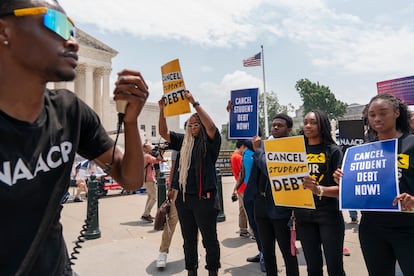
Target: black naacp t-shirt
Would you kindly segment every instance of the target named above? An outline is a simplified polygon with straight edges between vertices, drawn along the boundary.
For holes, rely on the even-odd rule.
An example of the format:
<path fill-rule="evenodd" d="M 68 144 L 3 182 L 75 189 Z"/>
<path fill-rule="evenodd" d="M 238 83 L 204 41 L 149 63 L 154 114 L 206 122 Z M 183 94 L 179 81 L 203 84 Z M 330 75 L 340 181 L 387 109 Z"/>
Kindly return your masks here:
<path fill-rule="evenodd" d="M 0 216 L 1 220 L 0 235 L 0 275 L 14 275 L 18 269 L 35 236 L 52 192 L 55 185 L 69 186 L 70 173 L 76 152 L 88 159 L 94 159 L 113 146 L 113 142 L 101 126 L 100 121 L 95 112 L 68 90 L 46 90 L 44 94 L 44 109 L 36 122 L 32 123 L 17 120 L 0 111 L 0 173 Z M 31 275 L 61 275 L 67 260 L 67 251 L 64 243 L 59 216 L 55 220 L 39 253 Z"/>

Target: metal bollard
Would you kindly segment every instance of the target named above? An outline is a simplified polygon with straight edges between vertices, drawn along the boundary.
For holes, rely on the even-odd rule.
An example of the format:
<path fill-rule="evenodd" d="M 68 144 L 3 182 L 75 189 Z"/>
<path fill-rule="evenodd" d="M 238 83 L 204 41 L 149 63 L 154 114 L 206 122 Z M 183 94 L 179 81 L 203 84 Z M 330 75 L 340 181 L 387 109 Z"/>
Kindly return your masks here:
<path fill-rule="evenodd" d="M 99 229 L 98 205 L 98 196 L 99 182 L 96 178 L 97 175 L 91 174 L 87 183 L 88 188 L 87 209 L 87 228 L 85 232 L 85 239 L 89 240 L 92 239 L 96 239 L 101 237 L 101 233 Z"/>
<path fill-rule="evenodd" d="M 222 185 L 222 176 L 219 169 L 216 168 L 217 187 L 217 194 L 219 201 L 220 210 L 218 215 L 217 218 L 217 222 L 221 222 L 225 221 L 226 217 L 225 219 L 223 200 Z"/>
<path fill-rule="evenodd" d="M 166 199 L 166 180 L 165 176 L 163 172 L 159 172 L 159 177 L 157 177 L 157 188 L 158 208 L 159 208 Z"/>

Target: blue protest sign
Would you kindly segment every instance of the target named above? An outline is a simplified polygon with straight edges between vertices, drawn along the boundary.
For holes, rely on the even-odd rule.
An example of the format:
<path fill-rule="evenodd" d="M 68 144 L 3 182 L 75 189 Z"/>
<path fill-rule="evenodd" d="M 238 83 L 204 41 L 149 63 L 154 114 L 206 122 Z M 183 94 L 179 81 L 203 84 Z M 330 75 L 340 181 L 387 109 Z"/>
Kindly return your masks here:
<path fill-rule="evenodd" d="M 342 169 L 344 175 L 341 180 L 340 187 L 340 206 L 342 210 L 388 211 L 400 211 L 400 205 L 392 206 L 393 200 L 399 193 L 397 166 L 397 139 L 390 139 L 361 145 L 348 148 L 345 154 Z"/>
<path fill-rule="evenodd" d="M 229 139 L 247 139 L 257 135 L 258 133 L 258 88 L 252 88 L 248 89 L 236 90 L 231 91 L 231 99 L 232 107 L 230 111 L 229 135 Z"/>

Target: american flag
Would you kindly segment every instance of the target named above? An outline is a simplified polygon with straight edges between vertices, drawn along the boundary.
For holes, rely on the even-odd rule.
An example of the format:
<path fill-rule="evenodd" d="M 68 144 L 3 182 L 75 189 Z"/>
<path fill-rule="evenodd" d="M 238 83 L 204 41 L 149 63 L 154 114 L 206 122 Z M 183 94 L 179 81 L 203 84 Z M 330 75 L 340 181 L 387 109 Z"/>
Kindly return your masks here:
<path fill-rule="evenodd" d="M 261 66 L 261 53 L 259 53 L 255 55 L 244 60 L 243 61 L 243 66 L 246 67 Z"/>

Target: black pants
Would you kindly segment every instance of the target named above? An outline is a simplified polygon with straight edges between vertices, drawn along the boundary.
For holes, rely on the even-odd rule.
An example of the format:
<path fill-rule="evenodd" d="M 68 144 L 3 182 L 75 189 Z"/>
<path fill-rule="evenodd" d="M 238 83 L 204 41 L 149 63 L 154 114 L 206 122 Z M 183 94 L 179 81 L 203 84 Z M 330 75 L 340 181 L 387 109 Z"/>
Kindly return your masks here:
<path fill-rule="evenodd" d="M 363 214 L 359 228 L 359 237 L 363 255 L 369 275 L 374 276 L 378 275 L 385 276 L 395 276 L 395 267 L 397 259 L 403 275 L 414 275 L 414 227 L 410 226 L 400 226 L 386 223 L 382 224 L 370 222 L 369 223 L 364 220 L 364 216 Z"/>
<path fill-rule="evenodd" d="M 263 251 L 262 250 L 262 247 L 260 235 L 258 232 L 256 223 L 255 219 L 254 208 L 254 200 L 244 200 L 244 205 L 250 227 L 252 229 L 255 239 L 259 252 Z"/>
<path fill-rule="evenodd" d="M 305 256 L 307 266 L 308 276 L 323 276 L 323 261 L 321 245 L 322 245 L 327 267 L 328 274 L 331 276 L 341 276 L 345 275 L 343 264 L 343 256 L 344 230 L 345 232 L 344 220 L 341 212 L 337 210 L 325 210 L 318 209 L 314 210 L 295 210 L 297 225 L 297 230 Z"/>
<path fill-rule="evenodd" d="M 184 242 L 185 266 L 186 270 L 196 270 L 198 267 L 198 253 L 197 249 L 198 245 L 198 230 L 200 230 L 203 245 L 206 250 L 206 269 L 211 270 L 218 270 L 220 267 L 220 248 L 217 236 L 217 216 L 219 212 L 219 206 L 216 196 L 212 194 L 209 199 L 199 199 L 197 195 L 185 195 L 185 201 L 183 201 L 183 196 L 182 192 L 179 192 L 175 203 L 177 210 Z"/>
<path fill-rule="evenodd" d="M 286 268 L 286 276 L 298 276 L 299 274 L 298 261 L 296 256 L 292 256 L 290 250 L 290 229 L 288 226 L 289 218 L 283 219 L 273 219 L 262 217 L 256 215 L 256 221 L 257 227 L 262 244 L 262 252 L 264 257 L 267 275 L 271 276 L 277 275 L 278 273 L 275 250 L 275 243 L 276 239 L 282 253 Z"/>

